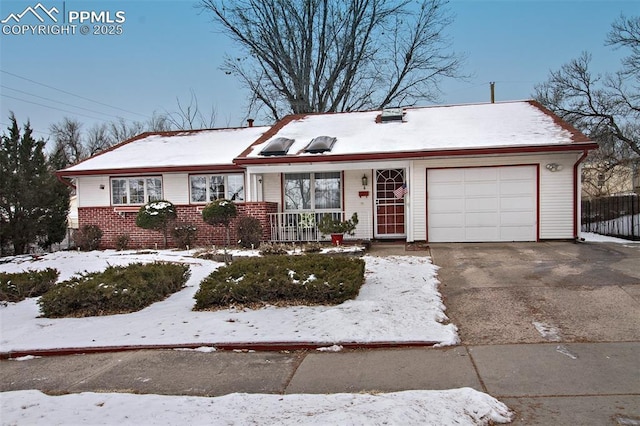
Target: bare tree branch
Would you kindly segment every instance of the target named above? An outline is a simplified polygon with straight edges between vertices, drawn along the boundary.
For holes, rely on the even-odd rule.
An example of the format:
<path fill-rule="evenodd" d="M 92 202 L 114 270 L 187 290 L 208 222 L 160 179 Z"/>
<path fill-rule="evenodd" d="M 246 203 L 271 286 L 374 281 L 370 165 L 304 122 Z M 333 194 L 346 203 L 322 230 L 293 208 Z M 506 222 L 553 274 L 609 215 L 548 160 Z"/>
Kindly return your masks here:
<path fill-rule="evenodd" d="M 171 112 L 166 112 L 163 118 L 168 126 L 178 130 L 189 130 L 205 128 L 212 128 L 215 126 L 216 116 L 215 108 L 212 106 L 208 114 L 203 113 L 199 105 L 197 96 L 192 88 L 190 92 L 191 95 L 188 104 L 184 104 L 176 97 L 177 107 L 177 111 Z"/>
<path fill-rule="evenodd" d="M 237 77 L 251 94 L 250 107 L 264 111 L 273 120 L 290 113 L 330 112 L 383 107 L 393 103 L 410 103 L 420 99 L 433 99 L 437 97 L 439 79 L 447 77 L 458 77 L 461 66 L 461 57 L 449 52 L 450 44 L 443 33 L 453 20 L 446 10 L 447 0 L 425 0 L 416 7 L 415 2 L 386 0 L 309 0 L 296 2 L 287 0 L 200 0 L 199 8 L 211 14 L 215 23 L 240 46 L 240 53 L 226 58 L 222 70 Z"/>
<path fill-rule="evenodd" d="M 589 71 L 591 56 L 585 52 L 579 57 L 562 66 L 559 70 L 551 72 L 547 81 L 535 87 L 535 98 L 555 113 L 575 126 L 592 139 L 598 142 L 600 147 L 599 152 L 592 152 L 590 157 L 592 177 L 585 176 L 585 186 L 598 196 L 605 190 L 612 174 L 619 177 L 627 171 L 640 173 L 640 84 L 640 17 L 626 18 L 622 16 L 614 22 L 605 44 L 619 48 L 629 48 L 632 54 L 622 60 L 622 68 L 616 72 L 603 75 L 594 75 Z"/>

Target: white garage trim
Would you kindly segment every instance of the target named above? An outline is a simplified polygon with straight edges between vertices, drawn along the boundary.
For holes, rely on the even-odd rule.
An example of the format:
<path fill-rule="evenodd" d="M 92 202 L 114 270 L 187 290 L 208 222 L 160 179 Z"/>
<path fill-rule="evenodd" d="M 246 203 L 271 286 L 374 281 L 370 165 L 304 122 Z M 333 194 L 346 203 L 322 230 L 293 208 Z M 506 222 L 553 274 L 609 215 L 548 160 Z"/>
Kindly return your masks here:
<path fill-rule="evenodd" d="M 539 165 L 520 165 L 518 166 L 501 166 L 431 169 L 427 169 L 427 223 L 428 241 L 433 242 L 533 241 L 538 241 Z"/>

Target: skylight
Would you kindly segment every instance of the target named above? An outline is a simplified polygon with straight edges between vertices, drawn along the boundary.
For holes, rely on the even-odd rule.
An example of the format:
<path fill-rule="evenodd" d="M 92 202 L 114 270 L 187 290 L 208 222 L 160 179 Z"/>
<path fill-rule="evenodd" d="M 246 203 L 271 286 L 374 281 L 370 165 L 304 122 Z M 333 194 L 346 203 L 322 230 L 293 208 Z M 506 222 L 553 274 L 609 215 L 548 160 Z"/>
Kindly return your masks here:
<path fill-rule="evenodd" d="M 403 117 L 403 109 L 401 108 L 388 108 L 383 110 L 381 114 L 381 122 L 402 121 Z"/>
<path fill-rule="evenodd" d="M 331 150 L 337 139 L 336 137 L 324 136 L 319 136 L 311 140 L 311 141 L 304 150 L 305 152 L 310 153 L 323 153 Z"/>
<path fill-rule="evenodd" d="M 278 137 L 269 142 L 266 147 L 261 150 L 260 155 L 267 156 L 271 156 L 286 155 L 288 150 L 294 142 L 295 140 L 281 137 Z"/>

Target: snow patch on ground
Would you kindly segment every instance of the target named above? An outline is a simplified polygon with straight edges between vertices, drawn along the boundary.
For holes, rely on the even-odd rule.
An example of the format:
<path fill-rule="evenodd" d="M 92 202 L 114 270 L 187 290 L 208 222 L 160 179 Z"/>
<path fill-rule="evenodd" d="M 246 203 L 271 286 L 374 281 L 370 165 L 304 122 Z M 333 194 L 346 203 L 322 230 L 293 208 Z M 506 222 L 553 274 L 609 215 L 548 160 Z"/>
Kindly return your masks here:
<path fill-rule="evenodd" d="M 438 288 L 437 268 L 428 257 L 399 256 L 381 257 L 364 256 L 366 267 L 366 280 L 357 298 L 335 306 L 296 306 L 281 308 L 270 306 L 256 310 L 227 309 L 213 312 L 195 312 L 193 297 L 203 279 L 222 264 L 192 257 L 192 251 L 157 250 L 140 252 L 132 251 L 56 252 L 36 259 L 22 257 L 0 264 L 0 271 L 15 272 L 52 267 L 61 271 L 59 280 L 65 280 L 77 273 L 103 270 L 109 265 L 124 265 L 136 262 L 171 261 L 190 264 L 191 276 L 184 289 L 163 300 L 135 313 L 97 317 L 52 319 L 41 318 L 36 297 L 0 308 L 0 351 L 27 351 L 38 349 L 137 345 L 191 345 L 214 346 L 218 343 L 310 342 L 328 346 L 341 343 L 405 342 L 436 342 L 439 346 L 459 343 L 456 325 L 449 324 Z"/>
<path fill-rule="evenodd" d="M 588 242 L 604 242 L 624 244 L 636 244 L 640 247 L 640 241 L 634 241 L 618 238 L 602 235 L 594 233 L 585 232 L 581 232 L 579 236 Z"/>
<path fill-rule="evenodd" d="M 298 394 L 289 395 L 235 394 L 212 398 L 200 397 L 122 394 L 110 393 L 85 393 L 56 396 L 48 396 L 36 390 L 2 392 L 2 424 L 59 425 L 154 424 L 173 425 L 196 424 L 231 425 L 258 424 L 262 425 L 379 424 L 423 425 L 428 424 L 483 425 L 509 422 L 513 416 L 507 406 L 490 396 L 469 388 L 439 391 L 410 391 L 374 394 L 340 394 L 320 395 Z"/>
<path fill-rule="evenodd" d="M 553 325 L 548 324 L 540 322 L 533 322 L 533 324 L 536 329 L 541 335 L 544 338 L 549 341 L 556 342 L 561 341 L 561 333 L 559 328 Z"/>

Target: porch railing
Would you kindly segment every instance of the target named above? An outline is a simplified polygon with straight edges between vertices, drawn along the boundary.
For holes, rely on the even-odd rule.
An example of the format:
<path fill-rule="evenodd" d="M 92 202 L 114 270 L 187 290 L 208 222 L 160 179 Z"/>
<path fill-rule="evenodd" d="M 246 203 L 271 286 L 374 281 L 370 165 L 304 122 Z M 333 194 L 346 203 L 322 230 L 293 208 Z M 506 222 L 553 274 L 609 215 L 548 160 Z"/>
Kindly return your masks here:
<path fill-rule="evenodd" d="M 330 240 L 330 236 L 323 237 L 317 226 L 324 216 L 329 215 L 334 218 L 342 221 L 351 217 L 350 215 L 346 215 L 344 211 L 328 212 L 304 211 L 306 212 L 293 212 L 269 213 L 269 220 L 271 239 L 272 242 L 313 242 L 326 241 Z M 344 240 L 371 240 L 372 236 L 372 227 L 370 215 L 362 215 L 358 214 L 359 221 L 353 236 L 345 234 Z"/>

